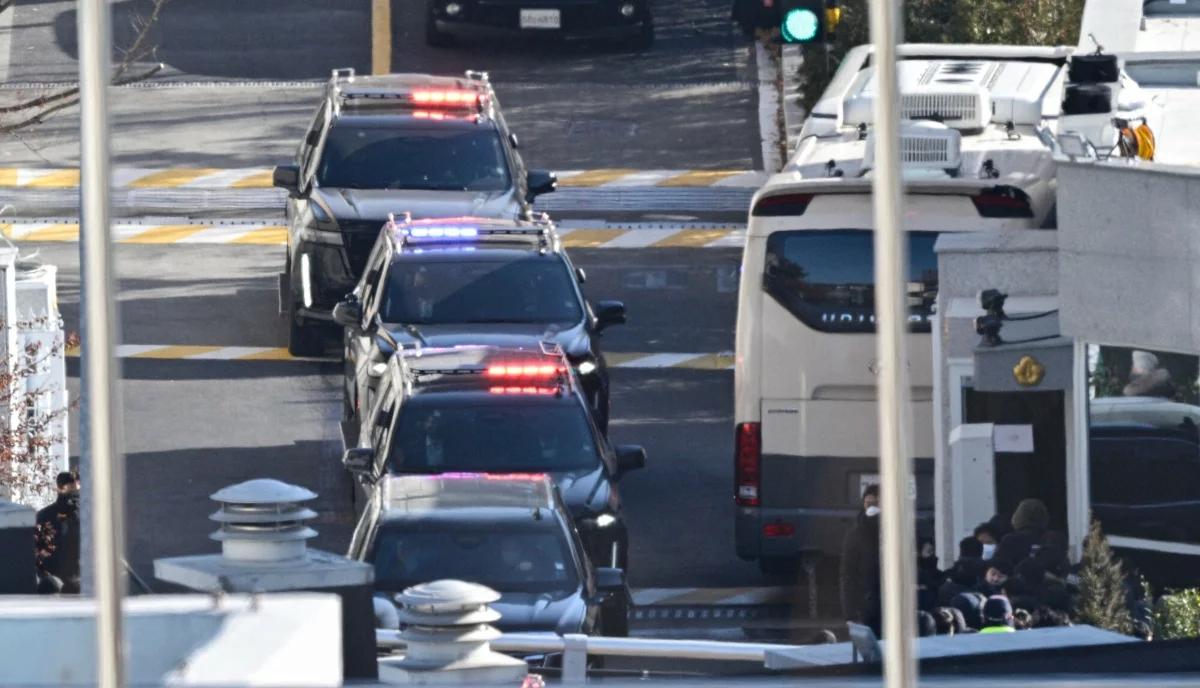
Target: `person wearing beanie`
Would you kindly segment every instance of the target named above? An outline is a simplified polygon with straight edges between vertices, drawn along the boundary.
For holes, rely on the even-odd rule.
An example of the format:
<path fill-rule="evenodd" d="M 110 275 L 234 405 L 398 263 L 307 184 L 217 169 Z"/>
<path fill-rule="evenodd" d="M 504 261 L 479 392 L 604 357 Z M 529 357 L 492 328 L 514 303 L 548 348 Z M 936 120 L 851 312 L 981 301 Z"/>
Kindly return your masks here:
<path fill-rule="evenodd" d="M 1040 544 L 1041 539 L 1049 524 L 1049 515 L 1044 503 L 1037 499 L 1028 498 L 1020 502 L 1011 520 L 1013 531 L 1003 537 L 996 550 L 994 557 L 1004 559 L 1015 564 L 1020 562 L 1030 556 L 1035 545 Z"/>
<path fill-rule="evenodd" d="M 983 626 L 980 630 L 981 634 L 998 633 L 1008 633 L 1015 632 L 1013 609 L 1008 599 L 1003 596 L 995 595 L 987 599 L 983 606 Z"/>
<path fill-rule="evenodd" d="M 918 611 L 917 618 L 917 628 L 919 637 L 929 637 L 937 634 L 937 623 L 933 615 L 926 611 Z"/>

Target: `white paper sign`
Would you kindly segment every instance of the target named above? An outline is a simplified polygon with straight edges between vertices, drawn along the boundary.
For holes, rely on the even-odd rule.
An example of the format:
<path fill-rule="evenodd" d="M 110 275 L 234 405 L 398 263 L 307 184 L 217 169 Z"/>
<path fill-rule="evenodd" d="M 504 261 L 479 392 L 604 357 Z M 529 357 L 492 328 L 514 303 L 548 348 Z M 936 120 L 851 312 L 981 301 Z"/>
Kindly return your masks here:
<path fill-rule="evenodd" d="M 998 453 L 1032 453 L 1034 449 L 1032 429 L 1032 425 L 1004 425 L 996 424 L 994 428 L 993 439 L 994 451 Z"/>

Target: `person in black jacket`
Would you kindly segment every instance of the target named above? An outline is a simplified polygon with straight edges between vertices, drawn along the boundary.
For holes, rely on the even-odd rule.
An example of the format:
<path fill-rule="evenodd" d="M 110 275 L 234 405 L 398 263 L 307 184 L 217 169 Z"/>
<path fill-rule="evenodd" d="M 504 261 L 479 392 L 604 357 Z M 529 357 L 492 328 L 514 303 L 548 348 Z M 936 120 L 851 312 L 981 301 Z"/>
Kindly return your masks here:
<path fill-rule="evenodd" d="M 871 627 L 877 637 L 881 635 L 881 580 L 880 576 L 879 493 L 877 485 L 869 485 L 862 495 L 862 510 L 856 517 L 855 523 L 844 539 L 842 550 L 840 583 L 842 608 L 846 619 L 863 623 Z"/>
<path fill-rule="evenodd" d="M 36 518 L 36 555 L 39 583 L 39 592 L 78 594 L 80 590 L 80 526 L 78 505 L 80 485 L 78 473 L 72 472 L 61 472 L 56 479 L 58 494 L 56 501 L 39 511 Z"/>
<path fill-rule="evenodd" d="M 1049 518 L 1046 506 L 1038 499 L 1028 498 L 1020 502 L 1011 519 L 1012 531 L 1001 539 L 994 556 L 1007 561 L 1014 565 L 1019 563 L 1034 553 L 1034 547 L 1039 544 L 1048 526 Z"/>

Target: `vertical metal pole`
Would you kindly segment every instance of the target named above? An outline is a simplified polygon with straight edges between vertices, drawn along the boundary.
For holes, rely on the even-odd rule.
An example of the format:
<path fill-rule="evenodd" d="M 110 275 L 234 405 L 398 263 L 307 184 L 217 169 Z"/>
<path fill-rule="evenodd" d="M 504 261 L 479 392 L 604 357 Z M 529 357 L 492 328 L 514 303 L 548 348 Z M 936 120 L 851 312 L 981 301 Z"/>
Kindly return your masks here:
<path fill-rule="evenodd" d="M 915 550 L 913 540 L 914 510 L 907 490 L 912 469 L 907 440 L 909 417 L 907 406 L 909 394 L 905 340 L 907 327 L 905 290 L 907 261 L 899 151 L 900 119 L 896 47 L 901 30 L 899 20 L 900 0 L 870 0 L 870 26 L 874 52 L 876 99 L 874 110 L 875 142 L 874 216 L 875 284 L 877 337 L 880 458 L 881 541 L 883 632 L 885 642 L 884 677 L 887 688 L 911 688 L 916 682 L 913 631 L 915 620 Z"/>
<path fill-rule="evenodd" d="M 81 263 L 84 322 L 89 339 L 82 344 L 86 362 L 83 373 L 88 394 L 84 402 L 89 423 L 84 441 L 90 452 L 95 591 L 97 604 L 97 675 L 100 688 L 119 688 L 124 685 L 123 641 L 121 607 L 125 589 L 121 563 L 124 552 L 123 513 L 123 462 L 118 443 L 120 420 L 114 357 L 116 314 L 112 275 L 112 251 L 109 233 L 109 136 L 107 92 L 111 76 L 111 43 L 110 6 L 107 0 L 78 0 L 78 20 L 81 128 L 80 142 L 81 160 Z"/>

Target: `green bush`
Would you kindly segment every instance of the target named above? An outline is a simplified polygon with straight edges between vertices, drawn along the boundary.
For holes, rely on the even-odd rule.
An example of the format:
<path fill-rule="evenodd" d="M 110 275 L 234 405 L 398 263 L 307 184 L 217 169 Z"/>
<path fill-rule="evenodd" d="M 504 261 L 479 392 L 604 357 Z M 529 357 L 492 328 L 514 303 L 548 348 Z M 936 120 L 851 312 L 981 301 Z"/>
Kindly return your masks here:
<path fill-rule="evenodd" d="M 1077 45 L 1084 0 L 908 0 L 904 3 L 905 41 L 913 43 L 972 43 L 1028 45 Z M 841 0 L 842 18 L 826 59 L 824 46 L 804 46 L 804 61 L 799 74 L 801 99 L 806 111 L 810 110 L 829 82 L 841 59 L 850 48 L 870 41 L 868 21 L 868 0 Z"/>
<path fill-rule="evenodd" d="M 1165 640 L 1195 638 L 1200 637 L 1200 589 L 1193 588 L 1184 590 L 1172 591 L 1161 597 L 1155 605 L 1153 618 L 1155 638 Z"/>

